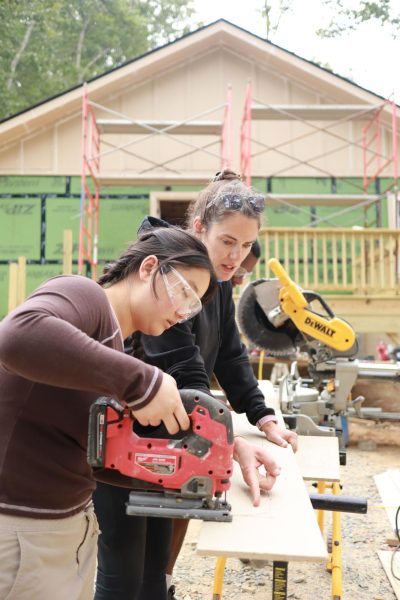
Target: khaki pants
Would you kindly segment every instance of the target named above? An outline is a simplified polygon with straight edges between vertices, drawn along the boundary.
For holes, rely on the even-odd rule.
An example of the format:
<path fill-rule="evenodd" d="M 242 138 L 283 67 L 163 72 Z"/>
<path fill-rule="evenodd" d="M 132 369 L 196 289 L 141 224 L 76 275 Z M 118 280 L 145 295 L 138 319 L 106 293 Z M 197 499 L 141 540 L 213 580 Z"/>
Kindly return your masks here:
<path fill-rule="evenodd" d="M 34 519 L 0 514 L 0 600 L 93 600 L 97 549 L 98 527 L 92 505 L 79 514 L 63 519 Z"/>

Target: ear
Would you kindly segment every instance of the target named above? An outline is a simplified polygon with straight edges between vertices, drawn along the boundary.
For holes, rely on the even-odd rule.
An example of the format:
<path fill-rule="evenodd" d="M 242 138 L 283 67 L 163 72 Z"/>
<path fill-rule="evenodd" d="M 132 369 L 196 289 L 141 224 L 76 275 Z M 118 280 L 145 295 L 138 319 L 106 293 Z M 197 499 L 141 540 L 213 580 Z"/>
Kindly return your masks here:
<path fill-rule="evenodd" d="M 151 278 L 152 274 L 157 267 L 158 263 L 158 258 L 154 255 L 148 255 L 142 262 L 140 266 L 138 274 L 140 279 L 143 281 L 149 280 Z"/>
<path fill-rule="evenodd" d="M 200 236 L 204 233 L 205 229 L 200 217 L 198 216 L 196 216 L 193 221 L 193 226 L 194 234 L 198 236 Z"/>

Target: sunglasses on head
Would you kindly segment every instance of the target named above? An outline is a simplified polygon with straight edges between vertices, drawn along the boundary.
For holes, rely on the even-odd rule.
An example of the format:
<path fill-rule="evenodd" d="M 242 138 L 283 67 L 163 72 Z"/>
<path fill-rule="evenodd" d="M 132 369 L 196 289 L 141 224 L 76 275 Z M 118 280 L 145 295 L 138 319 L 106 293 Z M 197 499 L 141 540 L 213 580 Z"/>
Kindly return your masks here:
<path fill-rule="evenodd" d="M 250 205 L 256 213 L 260 213 L 264 211 L 265 205 L 265 199 L 263 195 L 247 196 L 243 196 L 231 193 L 233 194 L 223 194 L 218 197 L 210 202 L 208 206 L 221 204 L 228 210 L 240 210 L 246 203 Z"/>

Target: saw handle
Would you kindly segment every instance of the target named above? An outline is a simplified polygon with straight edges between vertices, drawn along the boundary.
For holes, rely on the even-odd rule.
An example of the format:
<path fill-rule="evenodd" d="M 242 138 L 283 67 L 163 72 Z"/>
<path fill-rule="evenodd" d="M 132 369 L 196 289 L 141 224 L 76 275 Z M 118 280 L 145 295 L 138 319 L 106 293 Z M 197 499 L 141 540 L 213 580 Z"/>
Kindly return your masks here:
<path fill-rule="evenodd" d="M 190 434 L 193 429 L 193 422 L 192 415 L 194 415 L 196 410 L 202 411 L 206 409 L 213 420 L 225 425 L 228 442 L 233 444 L 233 428 L 230 410 L 226 404 L 210 395 L 202 391 L 189 389 L 181 389 L 179 391 L 182 402 L 187 413 L 190 419 L 190 428 L 186 431 L 180 430 L 174 435 L 170 434 L 163 423 L 157 426 L 143 426 L 131 416 L 134 421 L 134 431 L 141 437 L 169 439 L 179 439 Z"/>
<path fill-rule="evenodd" d="M 179 430 L 175 435 L 170 435 L 163 423 L 157 426 L 142 426 L 134 417 L 129 407 L 124 407 L 112 397 L 100 397 L 90 407 L 87 458 L 89 465 L 93 467 L 104 467 L 107 438 L 107 427 L 118 422 L 122 422 L 124 418 L 129 418 L 133 430 L 139 437 L 161 439 L 183 439 L 193 433 L 193 415 L 198 411 L 203 414 L 205 408 L 213 421 L 225 426 L 228 445 L 233 445 L 233 429 L 231 413 L 227 405 L 204 392 L 197 390 L 184 389 L 179 391 L 184 407 L 191 420 L 190 430 L 186 431 Z M 113 408 L 111 420 L 107 410 Z M 193 437 L 195 442 L 197 434 Z"/>
<path fill-rule="evenodd" d="M 288 295 L 297 306 L 303 308 L 307 306 L 307 301 L 304 296 L 300 289 L 295 282 L 291 279 L 287 273 L 284 268 L 277 259 L 271 258 L 268 262 L 268 267 L 270 268 L 280 281 L 284 289 L 283 293 Z"/>
<path fill-rule="evenodd" d="M 326 312 L 326 313 L 330 318 L 334 318 L 335 314 L 329 306 L 322 297 L 318 293 L 311 291 L 304 291 L 304 297 L 306 298 L 307 302 L 311 302 L 315 300 L 318 300 Z"/>

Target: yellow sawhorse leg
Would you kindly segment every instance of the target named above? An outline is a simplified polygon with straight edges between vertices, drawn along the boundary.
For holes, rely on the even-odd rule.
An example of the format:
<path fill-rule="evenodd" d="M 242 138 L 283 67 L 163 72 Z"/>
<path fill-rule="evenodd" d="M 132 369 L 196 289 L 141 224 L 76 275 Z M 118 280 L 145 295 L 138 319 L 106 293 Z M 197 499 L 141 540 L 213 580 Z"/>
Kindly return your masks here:
<path fill-rule="evenodd" d="M 288 565 L 287 561 L 273 561 L 273 581 L 272 600 L 287 600 Z M 221 600 L 225 565 L 226 565 L 226 557 L 219 557 L 216 562 L 214 580 L 213 595 L 212 600 Z"/>
<path fill-rule="evenodd" d="M 331 558 L 332 580 L 332 600 L 342 600 L 342 542 L 341 533 L 340 512 L 332 512 L 332 553 Z M 332 484 L 332 490 L 334 495 L 340 495 L 340 484 L 336 482 Z"/>
<path fill-rule="evenodd" d="M 341 533 L 340 512 L 332 512 L 332 546 L 330 550 L 327 566 L 327 570 L 332 573 L 332 584 L 331 588 L 332 594 L 332 600 L 342 600 L 342 554 L 341 550 L 342 542 Z M 335 495 L 340 495 L 340 483 L 334 481 L 332 484 L 328 484 L 324 481 L 319 481 L 317 484 L 317 491 L 322 494 L 325 493 L 327 487 L 332 489 L 332 493 Z M 324 534 L 324 510 L 317 510 L 317 521 L 322 534 Z"/>
<path fill-rule="evenodd" d="M 324 535 L 324 512 L 321 508 L 316 511 L 317 515 L 317 521 L 322 535 Z M 326 482 L 324 481 L 318 481 L 317 484 L 317 489 L 318 493 L 323 494 L 325 493 L 326 486 Z"/>
<path fill-rule="evenodd" d="M 224 571 L 227 559 L 225 557 L 221 557 L 217 559 L 216 564 L 214 578 L 214 583 L 212 600 L 221 600 L 222 596 L 222 591 L 224 575 Z"/>

